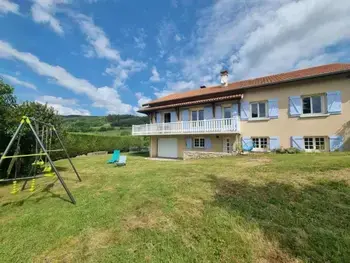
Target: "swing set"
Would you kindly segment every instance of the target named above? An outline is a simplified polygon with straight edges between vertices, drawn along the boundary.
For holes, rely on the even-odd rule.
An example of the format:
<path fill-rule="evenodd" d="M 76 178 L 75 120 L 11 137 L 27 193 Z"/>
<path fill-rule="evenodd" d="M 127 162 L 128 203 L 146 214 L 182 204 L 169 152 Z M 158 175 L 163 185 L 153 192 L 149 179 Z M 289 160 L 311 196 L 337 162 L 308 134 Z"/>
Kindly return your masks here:
<path fill-rule="evenodd" d="M 73 204 L 77 203 L 76 202 L 73 196 L 59 172 L 51 159 L 50 154 L 56 152 L 64 152 L 78 179 L 81 183 L 81 178 L 74 165 L 56 129 L 52 124 L 39 121 L 33 118 L 23 116 L 21 121 L 8 145 L 0 158 L 0 169 L 5 159 L 11 159 L 4 178 L 0 178 L 0 182 L 12 182 L 12 189 L 11 194 L 17 194 L 19 191 L 18 181 L 24 181 L 21 191 L 25 190 L 28 181 L 31 181 L 29 191 L 33 193 L 36 189 L 36 179 L 44 177 L 57 177 Z M 29 126 L 29 131 L 33 133 L 35 140 L 35 153 L 27 154 L 21 154 L 21 141 L 23 134 L 23 130 L 25 126 Z M 28 174 L 25 176 L 20 175 L 20 172 L 22 163 L 22 158 L 29 158 L 31 157 L 36 159 L 31 164 L 31 168 Z M 52 149 L 54 136 L 57 140 L 62 149 Z M 13 155 L 7 155 L 12 147 L 16 142 L 16 147 Z"/>

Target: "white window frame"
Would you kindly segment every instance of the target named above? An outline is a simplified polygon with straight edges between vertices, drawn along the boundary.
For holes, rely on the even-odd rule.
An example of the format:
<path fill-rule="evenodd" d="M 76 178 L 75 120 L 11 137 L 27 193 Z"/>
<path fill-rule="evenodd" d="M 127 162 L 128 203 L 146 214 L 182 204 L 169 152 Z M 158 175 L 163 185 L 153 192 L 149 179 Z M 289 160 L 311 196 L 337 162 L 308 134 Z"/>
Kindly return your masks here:
<path fill-rule="evenodd" d="M 252 138 L 253 144 L 253 148 L 254 146 L 253 150 L 264 151 L 269 150 L 269 138 L 267 137 L 254 137 Z M 262 139 L 266 139 L 266 147 L 261 147 L 262 145 Z M 254 144 L 254 140 L 258 140 L 258 144 L 257 146 L 259 147 L 256 147 L 255 142 Z"/>
<path fill-rule="evenodd" d="M 268 102 L 266 101 L 254 101 L 256 102 L 251 102 L 250 105 L 250 119 L 256 120 L 259 119 L 267 119 L 268 117 Z M 264 103 L 265 105 L 265 116 L 263 117 L 260 116 L 260 108 L 259 104 L 261 103 Z M 258 110 L 258 117 L 254 117 L 253 118 L 252 113 L 253 115 L 252 106 L 255 104 L 257 104 Z"/>
<path fill-rule="evenodd" d="M 302 139 L 304 139 L 304 150 L 307 152 L 322 152 L 327 150 L 327 137 L 323 136 L 306 136 Z M 323 139 L 323 149 L 317 149 L 316 147 L 316 143 L 317 139 Z M 308 139 L 312 139 L 312 149 L 306 149 L 306 140 Z"/>
<path fill-rule="evenodd" d="M 324 94 L 312 94 L 310 95 L 305 95 L 301 97 L 302 113 L 303 116 L 322 115 L 325 114 L 326 110 L 325 105 L 326 95 Z M 314 113 L 313 110 L 313 101 L 312 97 L 320 97 L 321 99 L 321 112 L 319 113 Z M 311 113 L 304 113 L 304 105 L 303 100 L 306 98 L 310 98 L 310 107 Z"/>
<path fill-rule="evenodd" d="M 193 139 L 193 147 L 196 148 L 205 148 L 205 138 L 201 137 L 197 137 Z M 196 140 L 198 140 L 198 146 L 196 146 Z M 201 146 L 201 142 L 203 142 L 203 146 Z"/>

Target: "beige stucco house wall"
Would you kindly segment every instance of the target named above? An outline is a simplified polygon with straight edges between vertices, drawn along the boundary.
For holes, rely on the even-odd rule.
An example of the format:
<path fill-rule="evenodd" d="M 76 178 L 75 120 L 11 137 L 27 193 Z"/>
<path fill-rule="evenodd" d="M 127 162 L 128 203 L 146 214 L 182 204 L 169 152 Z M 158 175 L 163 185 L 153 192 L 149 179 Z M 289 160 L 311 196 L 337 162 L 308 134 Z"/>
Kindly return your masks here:
<path fill-rule="evenodd" d="M 207 137 L 211 139 L 212 149 L 200 149 L 192 148 L 191 151 L 210 151 L 223 152 L 223 141 L 225 137 L 230 137 L 234 144 L 234 149 L 240 142 L 242 137 L 262 137 L 279 136 L 281 147 L 287 148 L 291 146 L 291 136 L 318 136 L 327 137 L 336 135 L 344 137 L 344 150 L 350 150 L 350 79 L 343 75 L 338 76 L 293 82 L 288 84 L 284 84 L 267 87 L 263 87 L 247 89 L 243 91 L 244 97 L 242 100 L 247 102 L 266 101 L 270 99 L 278 99 L 279 115 L 277 119 L 272 119 L 256 121 L 240 121 L 241 129 L 240 134 L 185 135 L 151 136 L 151 157 L 157 157 L 157 144 L 158 138 L 168 137 L 177 138 L 178 144 L 178 155 L 181 159 L 186 148 L 186 138 Z M 325 94 L 330 91 L 341 91 L 342 111 L 340 115 L 331 115 L 319 117 L 289 117 L 289 96 L 301 96 L 319 94 Z M 189 120 L 191 120 L 191 110 L 197 109 L 201 109 L 211 104 L 204 104 L 179 109 L 179 121 L 181 121 L 181 113 L 183 109 L 189 109 Z M 233 103 L 240 103 L 236 100 L 232 100 L 225 102 L 218 103 L 223 106 L 232 106 Z M 172 111 L 176 109 L 170 108 L 159 112 L 163 113 Z M 326 140 L 326 150 L 329 150 L 329 144 Z M 152 122 L 155 122 L 154 116 Z"/>
<path fill-rule="evenodd" d="M 327 78 L 327 79 L 297 82 L 281 85 L 271 88 L 262 88 L 252 89 L 244 93 L 244 101 L 252 102 L 266 100 L 274 98 L 278 98 L 279 114 L 278 119 L 272 119 L 264 121 L 241 121 L 241 133 L 242 137 L 249 136 L 253 137 L 256 136 L 260 137 L 265 136 L 279 136 L 280 140 L 281 146 L 286 148 L 291 146 L 290 140 L 291 136 L 325 136 L 339 135 L 344 137 L 345 144 L 344 146 L 345 150 L 350 150 L 350 79 L 343 76 L 339 78 Z M 317 94 L 324 94 L 329 91 L 341 91 L 342 105 L 342 112 L 338 115 L 332 115 L 324 117 L 310 117 L 306 118 L 294 117 L 289 117 L 289 96 L 299 96 Z"/>

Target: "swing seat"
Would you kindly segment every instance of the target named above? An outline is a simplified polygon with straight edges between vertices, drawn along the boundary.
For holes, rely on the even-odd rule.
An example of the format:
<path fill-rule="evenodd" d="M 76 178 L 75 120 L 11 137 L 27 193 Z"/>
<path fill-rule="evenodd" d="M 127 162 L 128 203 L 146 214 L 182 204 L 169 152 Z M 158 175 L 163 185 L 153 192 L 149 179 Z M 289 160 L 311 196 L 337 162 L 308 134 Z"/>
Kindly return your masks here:
<path fill-rule="evenodd" d="M 47 177 L 54 177 L 55 175 L 55 173 L 51 172 L 48 172 L 44 173 L 44 176 Z"/>
<path fill-rule="evenodd" d="M 39 160 L 32 163 L 33 166 L 43 167 L 45 163 L 43 162 L 45 161 L 40 160 L 42 161 Z"/>
<path fill-rule="evenodd" d="M 44 173 L 48 173 L 52 172 L 52 170 L 51 166 L 46 166 L 43 171 Z"/>

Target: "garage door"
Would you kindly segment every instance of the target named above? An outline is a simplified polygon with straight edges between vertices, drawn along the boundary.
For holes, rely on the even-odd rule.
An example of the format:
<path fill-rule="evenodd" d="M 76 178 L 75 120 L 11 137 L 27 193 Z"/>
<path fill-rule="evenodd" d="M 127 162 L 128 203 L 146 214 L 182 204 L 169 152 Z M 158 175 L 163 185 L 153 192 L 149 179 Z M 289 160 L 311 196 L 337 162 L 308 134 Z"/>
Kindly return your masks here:
<path fill-rule="evenodd" d="M 158 157 L 171 158 L 177 158 L 178 156 L 177 138 L 161 138 L 159 139 L 158 140 Z"/>

